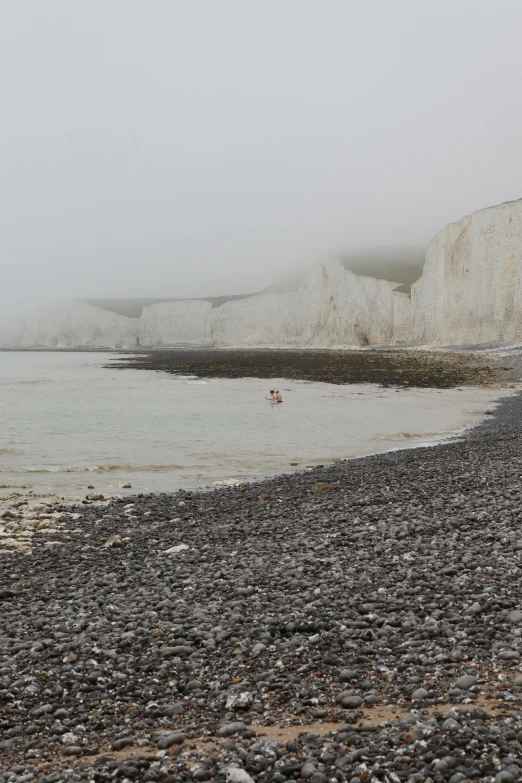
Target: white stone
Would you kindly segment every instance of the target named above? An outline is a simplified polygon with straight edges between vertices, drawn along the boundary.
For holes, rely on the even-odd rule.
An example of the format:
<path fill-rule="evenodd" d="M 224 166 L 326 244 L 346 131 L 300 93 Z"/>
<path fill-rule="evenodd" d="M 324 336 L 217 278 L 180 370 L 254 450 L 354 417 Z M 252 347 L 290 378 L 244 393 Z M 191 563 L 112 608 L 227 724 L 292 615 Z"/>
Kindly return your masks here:
<path fill-rule="evenodd" d="M 79 737 L 75 734 L 71 732 L 66 732 L 61 736 L 61 740 L 63 744 L 73 744 L 78 741 Z"/>
<path fill-rule="evenodd" d="M 229 767 L 226 772 L 226 783 L 254 783 L 253 779 L 246 771 L 242 769 Z"/>
<path fill-rule="evenodd" d="M 226 709 L 235 711 L 248 709 L 252 705 L 254 698 L 250 692 L 246 691 L 240 693 L 236 692 L 229 693 L 226 699 Z"/>
<path fill-rule="evenodd" d="M 182 551 L 190 549 L 189 548 L 189 546 L 185 544 L 181 544 L 174 546 L 165 551 L 164 554 L 176 554 Z"/>

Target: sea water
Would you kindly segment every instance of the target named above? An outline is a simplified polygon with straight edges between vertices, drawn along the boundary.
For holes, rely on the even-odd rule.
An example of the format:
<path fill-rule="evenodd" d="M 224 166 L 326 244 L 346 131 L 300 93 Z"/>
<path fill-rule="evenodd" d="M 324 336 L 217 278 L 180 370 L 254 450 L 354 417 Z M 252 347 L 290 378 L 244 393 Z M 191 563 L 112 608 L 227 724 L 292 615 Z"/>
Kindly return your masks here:
<path fill-rule="evenodd" d="M 94 490 L 103 493 L 120 492 L 119 483 L 130 482 L 130 493 L 204 487 L 225 479 L 247 480 L 407 446 L 426 445 L 456 434 L 480 420 L 492 403 L 507 391 L 473 388 L 443 390 L 382 388 L 372 384 L 341 385 L 270 379 L 208 379 L 129 369 L 104 369 L 114 356 L 106 353 L 4 352 L 0 354 L 0 485 L 2 492 L 58 493 L 76 498 Z M 271 404 L 265 399 L 274 387 L 282 392 L 284 404 Z"/>

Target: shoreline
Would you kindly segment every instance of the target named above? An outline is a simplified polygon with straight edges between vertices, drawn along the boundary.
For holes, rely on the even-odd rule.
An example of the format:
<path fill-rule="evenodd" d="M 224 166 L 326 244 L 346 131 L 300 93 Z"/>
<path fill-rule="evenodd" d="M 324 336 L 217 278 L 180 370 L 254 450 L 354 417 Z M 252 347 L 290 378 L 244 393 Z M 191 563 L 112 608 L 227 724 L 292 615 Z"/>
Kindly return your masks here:
<path fill-rule="evenodd" d="M 459 441 L 394 451 L 262 480 L 237 488 L 129 497 L 106 505 L 86 506 L 54 533 L 41 538 L 32 555 L 17 550 L 1 555 L 0 594 L 0 718 L 3 722 L 0 755 L 5 770 L 16 763 L 67 781 L 80 766 L 108 780 L 117 767 L 132 766 L 133 780 L 224 780 L 219 770 L 229 763 L 242 765 L 255 781 L 271 781 L 278 768 L 290 779 L 308 761 L 318 775 L 346 780 L 383 768 L 404 782 L 413 774 L 446 780 L 473 764 L 477 777 L 492 777 L 517 765 L 522 727 L 522 680 L 518 679 L 522 647 L 522 595 L 519 524 L 522 465 L 522 394 L 501 400 L 490 418 L 467 431 Z M 261 738 L 287 726 L 291 736 L 272 745 Z M 468 766 L 460 759 L 455 737 L 465 736 Z M 490 761 L 500 742 L 504 749 L 498 764 Z M 399 743 L 403 756 L 387 754 Z M 454 762 L 432 766 L 452 755 Z"/>
<path fill-rule="evenodd" d="M 147 496 L 179 491 L 208 492 L 218 487 L 229 487 L 275 480 L 280 476 L 290 476 L 309 473 L 321 464 L 327 467 L 386 454 L 416 449 L 429 449 L 441 445 L 458 442 L 466 438 L 468 433 L 486 421 L 488 416 L 492 416 L 502 400 L 514 396 L 522 384 L 509 388 L 487 386 L 491 393 L 486 400 L 473 400 L 466 396 L 466 387 L 458 390 L 464 392 L 462 399 L 468 407 L 463 409 L 468 419 L 438 432 L 402 432 L 387 436 L 374 436 L 367 441 L 368 447 L 374 450 L 349 456 L 323 457 L 311 455 L 305 460 L 291 461 L 272 468 L 266 474 L 260 473 L 254 474 L 231 468 L 228 474 L 210 473 L 196 483 L 196 479 L 188 477 L 172 483 L 170 479 L 165 482 L 165 486 L 153 489 L 141 488 L 139 480 L 134 475 L 140 473 L 139 466 L 126 466 L 110 486 L 104 486 L 104 479 L 112 472 L 103 466 L 86 468 L 84 478 L 85 484 L 81 487 L 67 489 L 39 484 L 5 483 L 0 485 L 0 545 L 2 533 L 1 513 L 22 502 L 32 505 L 44 503 L 53 506 L 77 506 L 85 503 L 91 495 L 100 495 L 108 500 L 135 496 L 138 492 Z M 69 468 L 64 471 L 76 475 L 83 475 L 81 468 Z M 469 409 L 470 405 L 483 407 L 482 411 Z M 53 476 L 53 471 L 44 469 L 40 472 Z M 385 443 L 391 443 L 379 449 L 376 442 Z M 34 472 L 29 472 L 27 478 L 34 476 Z M 55 473 L 60 474 L 58 467 Z"/>
<path fill-rule="evenodd" d="M 484 413 L 478 421 L 471 421 L 460 429 L 449 433 L 428 436 L 434 440 L 397 446 L 392 446 L 382 451 L 376 451 L 360 456 L 338 458 L 277 473 L 271 473 L 264 476 L 233 478 L 213 481 L 209 484 L 194 486 L 189 485 L 171 490 L 156 490 L 139 493 L 140 497 L 148 497 L 166 494 L 174 495 L 179 492 L 198 493 L 206 493 L 225 488 L 227 489 L 260 484 L 280 478 L 307 474 L 319 467 L 331 467 L 340 463 L 348 463 L 398 452 L 433 448 L 437 446 L 458 442 L 465 439 L 470 432 L 487 421 L 485 415 L 493 415 L 498 405 L 508 397 L 504 396 L 491 400 L 491 409 Z M 97 491 L 94 485 L 87 486 L 89 492 L 76 495 L 66 495 L 50 491 L 34 492 L 31 485 L 0 485 L 0 520 L 2 512 L 10 508 L 9 501 L 13 504 L 24 503 L 48 506 L 50 513 L 57 507 L 68 507 L 72 509 L 82 506 L 87 500 L 92 506 L 95 496 L 102 506 L 107 506 L 119 500 L 130 499 L 137 495 L 135 491 L 122 492 L 121 486 L 118 492 Z M 1 491 L 14 490 L 7 496 L 2 497 Z M 25 493 L 18 490 L 30 490 Z M 0 537 L 2 534 L 0 522 Z M 517 394 L 522 394 L 522 390 Z"/>
<path fill-rule="evenodd" d="M 0 352 L 73 353 L 105 353 L 117 359 L 106 367 L 113 368 L 149 369 L 174 374 L 195 374 L 201 377 L 218 378 L 260 377 L 311 380 L 337 384 L 348 383 L 377 383 L 384 386 L 402 385 L 423 388 L 449 388 L 461 385 L 488 386 L 522 380 L 522 344 L 487 343 L 482 345 L 428 346 L 413 345 L 297 347 L 293 346 L 239 347 L 220 347 L 183 345 L 157 348 L 106 348 L 102 347 L 52 348 L 0 348 Z M 503 367 L 507 359 L 517 367 Z"/>

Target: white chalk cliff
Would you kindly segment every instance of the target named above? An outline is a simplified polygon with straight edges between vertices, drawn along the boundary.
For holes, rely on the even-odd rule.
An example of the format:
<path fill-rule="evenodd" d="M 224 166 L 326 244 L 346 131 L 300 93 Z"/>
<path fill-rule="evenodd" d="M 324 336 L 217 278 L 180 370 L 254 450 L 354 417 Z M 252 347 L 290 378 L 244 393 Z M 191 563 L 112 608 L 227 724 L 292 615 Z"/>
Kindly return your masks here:
<path fill-rule="evenodd" d="M 212 307 L 210 302 L 195 300 L 189 300 L 157 304 L 145 307 L 139 320 L 139 342 L 141 346 L 207 345 L 212 345 L 212 339 L 210 318 Z"/>
<path fill-rule="evenodd" d="M 0 343 L 2 347 L 48 347 L 59 348 L 82 347 L 105 347 L 126 348 L 135 347 L 138 343 L 138 319 L 128 318 L 79 301 L 72 300 L 59 303 L 38 315 L 25 320 L 19 319 L 16 323 L 0 332 Z"/>
<path fill-rule="evenodd" d="M 257 294 L 213 307 L 211 302 L 202 300 L 179 300 L 144 306 L 140 317 L 129 317 L 80 301 L 70 301 L 51 308 L 42 315 L 0 327 L 0 347 L 107 347 L 120 348 L 186 345 L 201 346 L 351 346 L 410 343 L 423 344 L 463 344 L 497 341 L 522 341 L 522 199 L 480 211 L 442 229 L 429 245 L 422 277 L 412 286 L 411 297 L 397 290 L 401 284 L 355 274 L 334 259 L 307 265 L 286 273 L 272 286 Z"/>
<path fill-rule="evenodd" d="M 470 344 L 494 341 L 522 342 L 522 199 L 478 211 L 442 229 L 429 244 L 422 276 L 412 287 L 412 329 L 415 342 L 423 344 Z"/>
<path fill-rule="evenodd" d="M 404 307 L 409 308 L 409 297 L 405 294 L 395 294 L 394 290 L 399 284 L 353 274 L 336 261 L 326 261 L 299 268 L 286 274 L 273 286 L 255 296 L 226 303 L 215 309 L 211 316 L 213 343 L 218 346 L 315 346 L 381 344 L 395 341 L 393 318 L 395 297 L 404 297 Z"/>
<path fill-rule="evenodd" d="M 0 331 L 0 344 L 4 347 L 112 347 L 118 348 L 174 346 L 178 345 L 207 346 L 310 346 L 383 344 L 410 340 L 410 296 L 394 291 L 400 284 L 353 274 L 337 261 L 329 260 L 321 263 L 307 265 L 286 273 L 277 283 L 259 294 L 227 302 L 216 307 L 204 300 L 171 301 L 144 307 L 140 318 L 126 317 L 80 301 L 63 303 L 6 331 Z"/>

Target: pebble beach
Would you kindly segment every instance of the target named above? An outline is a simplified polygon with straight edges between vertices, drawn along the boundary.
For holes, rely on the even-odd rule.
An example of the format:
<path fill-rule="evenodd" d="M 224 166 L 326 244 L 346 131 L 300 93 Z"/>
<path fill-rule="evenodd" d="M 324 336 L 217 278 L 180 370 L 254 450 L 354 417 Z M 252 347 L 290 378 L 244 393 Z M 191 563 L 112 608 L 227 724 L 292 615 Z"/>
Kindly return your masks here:
<path fill-rule="evenodd" d="M 75 506 L 49 501 L 27 512 L 25 499 L 3 512 L 2 525 L 19 545 L 0 548 L 0 781 L 63 780 L 263 783 L 351 781 L 460 783 L 467 779 L 512 783 L 522 774 L 522 593 L 520 562 L 522 397 L 502 400 L 492 416 L 459 440 L 427 448 L 388 453 L 209 492 L 182 492 L 111 499 L 94 494 Z"/>

